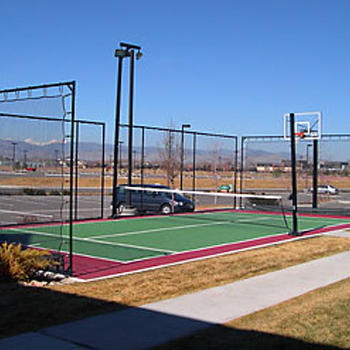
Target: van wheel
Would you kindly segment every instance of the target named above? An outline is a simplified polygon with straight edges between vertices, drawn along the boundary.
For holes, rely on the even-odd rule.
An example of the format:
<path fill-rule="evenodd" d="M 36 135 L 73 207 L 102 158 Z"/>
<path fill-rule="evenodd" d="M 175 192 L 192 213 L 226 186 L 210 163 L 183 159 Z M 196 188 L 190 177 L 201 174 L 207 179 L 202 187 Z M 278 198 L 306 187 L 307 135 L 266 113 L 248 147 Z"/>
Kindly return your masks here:
<path fill-rule="evenodd" d="M 122 214 L 126 206 L 124 202 L 123 202 L 119 204 L 117 208 L 117 210 L 118 214 Z"/>
<path fill-rule="evenodd" d="M 161 214 L 166 215 L 168 215 L 172 213 L 172 208 L 170 207 L 171 206 L 166 204 L 162 206 L 161 209 Z"/>

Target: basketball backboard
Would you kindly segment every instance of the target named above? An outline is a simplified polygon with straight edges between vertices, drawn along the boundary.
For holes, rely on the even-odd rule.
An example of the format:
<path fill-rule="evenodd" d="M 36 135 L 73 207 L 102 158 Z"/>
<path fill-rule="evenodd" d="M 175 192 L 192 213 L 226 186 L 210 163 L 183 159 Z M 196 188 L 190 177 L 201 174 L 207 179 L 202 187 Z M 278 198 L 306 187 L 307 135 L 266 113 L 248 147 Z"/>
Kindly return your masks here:
<path fill-rule="evenodd" d="M 322 134 L 321 125 L 322 127 L 321 118 L 322 120 L 321 112 L 304 112 L 302 113 L 294 113 L 295 127 L 295 136 L 297 139 L 310 140 L 320 139 Z M 284 137 L 286 140 L 290 140 L 290 114 L 284 114 Z"/>

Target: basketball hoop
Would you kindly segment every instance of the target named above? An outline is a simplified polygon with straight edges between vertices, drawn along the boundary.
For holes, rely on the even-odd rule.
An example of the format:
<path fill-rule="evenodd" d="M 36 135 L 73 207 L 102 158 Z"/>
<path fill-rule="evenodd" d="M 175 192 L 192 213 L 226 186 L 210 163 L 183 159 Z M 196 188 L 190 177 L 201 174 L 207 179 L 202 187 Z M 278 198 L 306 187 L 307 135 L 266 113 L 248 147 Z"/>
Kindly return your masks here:
<path fill-rule="evenodd" d="M 300 139 L 304 139 L 306 135 L 305 136 L 305 132 L 298 132 L 294 134 L 296 135 L 295 136 L 299 137 Z"/>
<path fill-rule="evenodd" d="M 303 113 L 294 113 L 295 128 L 294 129 L 294 136 L 297 142 L 301 140 L 313 140 L 320 139 L 322 130 L 321 125 L 321 112 L 307 112 Z M 290 141 L 291 137 L 290 122 L 290 114 L 284 114 L 284 137 L 286 141 Z"/>

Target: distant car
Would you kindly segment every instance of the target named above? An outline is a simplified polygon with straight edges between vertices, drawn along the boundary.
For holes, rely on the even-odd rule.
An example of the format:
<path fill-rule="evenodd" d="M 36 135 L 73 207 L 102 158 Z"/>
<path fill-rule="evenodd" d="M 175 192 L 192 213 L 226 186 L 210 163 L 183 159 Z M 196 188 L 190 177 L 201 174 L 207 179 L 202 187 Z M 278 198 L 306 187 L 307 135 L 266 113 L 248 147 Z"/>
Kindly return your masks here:
<path fill-rule="evenodd" d="M 339 189 L 331 185 L 320 185 L 319 187 L 318 185 L 317 192 L 319 194 L 324 194 L 335 195 L 339 193 Z M 313 188 L 311 188 L 310 187 L 309 192 L 313 192 Z"/>
<path fill-rule="evenodd" d="M 231 192 L 233 191 L 233 187 L 230 183 L 230 185 L 221 185 L 219 188 L 219 192 Z"/>
<path fill-rule="evenodd" d="M 195 205 L 190 199 L 183 196 L 178 193 L 175 193 L 172 199 L 172 193 L 160 192 L 162 191 L 157 192 L 156 189 L 170 189 L 169 187 L 158 185 L 134 185 L 131 187 L 143 187 L 153 189 L 149 191 L 135 190 L 131 190 L 131 205 L 139 211 L 137 212 L 149 212 L 158 213 L 166 215 L 171 213 L 192 212 L 195 210 Z M 122 214 L 127 202 L 127 191 L 125 188 L 126 185 L 117 186 L 117 201 L 116 206 L 119 214 Z"/>

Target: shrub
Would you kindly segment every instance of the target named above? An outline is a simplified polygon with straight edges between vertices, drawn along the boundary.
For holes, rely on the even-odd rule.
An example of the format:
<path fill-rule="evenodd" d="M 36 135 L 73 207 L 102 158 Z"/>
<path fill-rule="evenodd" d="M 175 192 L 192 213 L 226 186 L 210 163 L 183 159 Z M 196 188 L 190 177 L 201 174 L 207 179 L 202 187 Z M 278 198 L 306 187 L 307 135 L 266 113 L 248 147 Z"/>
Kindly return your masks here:
<path fill-rule="evenodd" d="M 41 251 L 33 249 L 22 249 L 21 244 L 8 243 L 6 242 L 1 244 L 0 249 L 0 277 L 6 280 L 22 281 L 31 279 L 33 277 L 37 274 L 39 270 L 44 270 L 51 266 L 58 264 L 50 259 L 51 253 L 47 251 Z"/>
<path fill-rule="evenodd" d="M 26 188 L 24 188 L 23 191 L 24 194 L 27 195 L 46 195 L 46 191 L 43 189 Z"/>
<path fill-rule="evenodd" d="M 57 190 L 52 190 L 49 194 L 49 195 L 54 196 L 60 196 L 61 194 L 61 192 Z"/>

